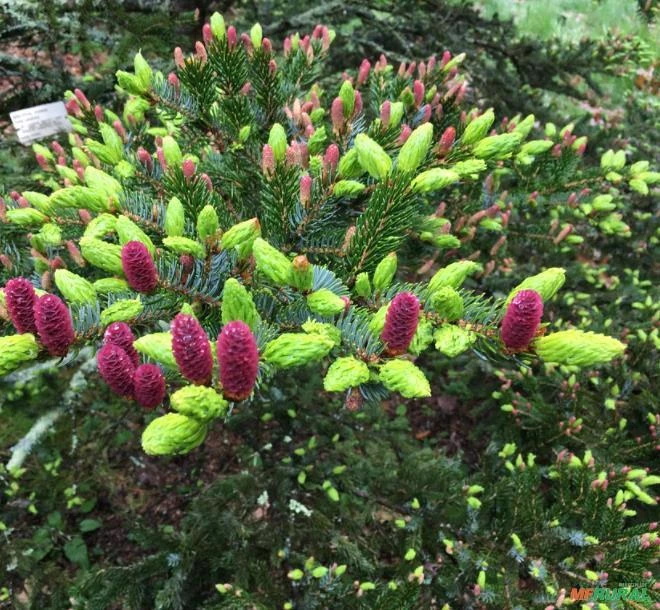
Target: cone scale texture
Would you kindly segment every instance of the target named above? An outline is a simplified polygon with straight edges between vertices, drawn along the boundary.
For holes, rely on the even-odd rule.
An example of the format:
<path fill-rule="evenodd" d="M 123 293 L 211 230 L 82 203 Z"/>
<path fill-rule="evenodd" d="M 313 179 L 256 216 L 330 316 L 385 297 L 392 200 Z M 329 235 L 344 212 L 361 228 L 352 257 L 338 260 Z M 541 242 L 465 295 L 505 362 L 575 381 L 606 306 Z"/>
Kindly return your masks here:
<path fill-rule="evenodd" d="M 126 353 L 135 367 L 139 366 L 139 356 L 133 345 L 135 338 L 129 326 L 123 322 L 116 322 L 109 325 L 105 331 L 103 340 L 104 344 L 112 344 L 121 347 Z"/>
<path fill-rule="evenodd" d="M 121 256 L 122 268 L 130 287 L 140 293 L 150 293 L 157 287 L 158 281 L 158 277 L 156 268 L 150 253 L 147 248 L 143 243 L 136 241 L 129 241 L 122 249 Z"/>
<path fill-rule="evenodd" d="M 132 397 L 134 393 L 134 382 L 133 380 L 135 369 L 129 357 L 123 349 L 119 346 L 108 343 L 101 348 L 97 354 L 97 365 L 99 373 L 104 380 L 113 392 L 121 396 Z"/>
<path fill-rule="evenodd" d="M 522 290 L 512 299 L 508 306 L 502 322 L 500 336 L 505 346 L 511 350 L 523 350 L 528 346 L 534 337 L 539 326 L 543 312 L 543 302 L 540 294 L 532 290 Z"/>
<path fill-rule="evenodd" d="M 166 386 L 165 379 L 161 370 L 157 365 L 151 364 L 141 364 L 135 371 L 133 380 L 134 382 L 134 394 L 137 401 L 144 409 L 153 409 L 162 403 L 166 392 Z"/>
<path fill-rule="evenodd" d="M 385 343 L 388 355 L 399 355 L 406 352 L 415 334 L 419 319 L 419 301 L 416 296 L 411 293 L 403 292 L 394 297 L 387 311 L 385 322 L 381 336 L 382 341 Z"/>
<path fill-rule="evenodd" d="M 40 340 L 50 354 L 54 356 L 65 356 L 68 352 L 70 346 L 74 341 L 75 335 L 70 314 L 66 305 L 58 296 L 48 294 L 37 300 L 34 307 L 35 321 Z"/>
<path fill-rule="evenodd" d="M 5 287 L 6 306 L 13 324 L 19 333 L 29 333 L 36 334 L 37 332 L 34 315 L 34 306 L 38 298 L 32 285 L 27 279 L 20 277 L 9 280 Z"/>
<path fill-rule="evenodd" d="M 257 379 L 259 358 L 256 342 L 248 325 L 241 321 L 233 321 L 224 326 L 218 338 L 217 345 L 217 352 L 220 369 L 220 380 L 223 387 L 223 393 L 226 398 L 236 402 L 247 399 L 252 392 Z"/>
<path fill-rule="evenodd" d="M 192 316 L 184 314 L 178 314 L 174 319 L 171 326 L 173 353 L 181 374 L 186 378 L 196 384 L 203 385 L 209 382 L 212 376 L 213 360 L 207 335 L 197 320 Z"/>

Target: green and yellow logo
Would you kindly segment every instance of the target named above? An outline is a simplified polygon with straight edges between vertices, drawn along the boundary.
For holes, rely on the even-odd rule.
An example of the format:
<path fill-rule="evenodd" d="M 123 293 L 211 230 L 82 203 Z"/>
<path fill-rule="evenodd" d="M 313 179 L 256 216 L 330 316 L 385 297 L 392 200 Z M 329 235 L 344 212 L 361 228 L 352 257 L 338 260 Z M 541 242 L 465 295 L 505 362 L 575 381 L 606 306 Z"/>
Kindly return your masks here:
<path fill-rule="evenodd" d="M 572 587 L 570 594 L 570 599 L 574 601 L 600 601 L 604 602 L 615 601 L 627 601 L 652 602 L 651 598 L 646 587 L 620 587 L 616 588 L 602 587 L 587 588 L 581 587 L 580 588 Z"/>

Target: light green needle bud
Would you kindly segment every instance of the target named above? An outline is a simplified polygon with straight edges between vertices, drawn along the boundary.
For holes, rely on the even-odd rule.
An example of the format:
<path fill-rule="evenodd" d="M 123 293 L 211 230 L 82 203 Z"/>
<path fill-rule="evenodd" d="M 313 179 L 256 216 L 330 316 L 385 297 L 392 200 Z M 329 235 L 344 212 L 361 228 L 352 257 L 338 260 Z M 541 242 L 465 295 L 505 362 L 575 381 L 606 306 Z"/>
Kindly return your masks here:
<path fill-rule="evenodd" d="M 457 326 L 448 324 L 443 324 L 434 332 L 435 345 L 436 349 L 445 355 L 451 358 L 455 357 L 470 348 L 472 344 L 476 341 L 477 336 L 474 332 L 466 330 Z"/>
<path fill-rule="evenodd" d="M 225 281 L 222 299 L 221 313 L 223 325 L 235 320 L 240 320 L 244 322 L 254 331 L 255 328 L 260 318 L 251 295 L 245 287 L 234 278 L 230 278 Z"/>
<path fill-rule="evenodd" d="M 544 302 L 548 301 L 558 292 L 565 282 L 565 272 L 564 268 L 554 267 L 546 270 L 540 273 L 525 279 L 511 291 L 507 298 L 507 304 L 511 301 L 516 294 L 522 290 L 533 290 L 540 294 Z"/>
<path fill-rule="evenodd" d="M 142 433 L 142 448 L 148 455 L 177 455 L 187 453 L 198 446 L 204 441 L 207 431 L 207 426 L 198 420 L 179 413 L 169 413 L 153 420 Z"/>
<path fill-rule="evenodd" d="M 227 411 L 228 403 L 225 399 L 212 388 L 198 385 L 190 385 L 182 388 L 173 393 L 170 397 L 170 405 L 173 410 L 185 415 L 205 422 L 215 418 L 224 417 Z"/>
<path fill-rule="evenodd" d="M 381 146 L 364 133 L 359 133 L 355 139 L 355 148 L 357 152 L 358 161 L 361 167 L 370 174 L 373 178 L 382 180 L 389 174 L 392 164 L 392 160 Z"/>
<path fill-rule="evenodd" d="M 95 238 L 83 237 L 80 241 L 80 248 L 83 258 L 94 266 L 113 274 L 123 275 L 123 271 L 121 259 L 121 246 L 103 241 Z"/>
<path fill-rule="evenodd" d="M 278 123 L 274 123 L 269 134 L 268 143 L 271 147 L 273 151 L 274 157 L 277 162 L 280 162 L 284 160 L 286 154 L 287 142 L 287 136 L 284 127 Z"/>
<path fill-rule="evenodd" d="M 382 259 L 377 266 L 373 275 L 373 286 L 376 291 L 382 291 L 387 289 L 391 284 L 397 271 L 398 261 L 396 253 L 392 252 Z"/>
<path fill-rule="evenodd" d="M 523 138 L 520 133 L 515 132 L 486 137 L 479 141 L 474 147 L 472 152 L 474 156 L 480 159 L 503 159 L 509 156 L 518 149 Z"/>
<path fill-rule="evenodd" d="M 263 355 L 264 360 L 280 368 L 289 368 L 309 364 L 320 360 L 326 356 L 334 346 L 334 341 L 320 334 L 285 333 L 268 343 Z"/>
<path fill-rule="evenodd" d="M 261 46 L 263 37 L 262 27 L 259 23 L 255 23 L 252 27 L 250 31 L 250 39 L 254 48 L 258 50 Z"/>
<path fill-rule="evenodd" d="M 121 245 L 124 245 L 131 241 L 137 241 L 143 243 L 147 248 L 153 257 L 155 255 L 156 249 L 151 239 L 138 225 L 126 216 L 120 214 L 117 218 L 115 229 Z"/>
<path fill-rule="evenodd" d="M 448 286 L 455 289 L 459 289 L 467 277 L 477 272 L 482 270 L 482 266 L 477 262 L 466 260 L 462 260 L 450 264 L 436 272 L 429 282 L 428 288 L 431 293 L 436 291 L 443 286 Z"/>
<path fill-rule="evenodd" d="M 323 288 L 307 295 L 307 304 L 309 308 L 313 313 L 326 317 L 334 316 L 342 312 L 345 307 L 345 301 L 328 289 Z"/>
<path fill-rule="evenodd" d="M 170 332 L 159 332 L 145 335 L 134 341 L 134 348 L 139 352 L 170 369 L 178 370 L 178 366 L 174 357 L 172 346 L 172 336 Z"/>
<path fill-rule="evenodd" d="M 45 214 L 34 208 L 18 208 L 14 209 L 6 210 L 6 217 L 10 223 L 23 227 L 41 225 L 47 222 L 48 218 Z"/>
<path fill-rule="evenodd" d="M 471 121 L 467 126 L 461 138 L 461 143 L 464 145 L 469 146 L 479 141 L 485 137 L 489 131 L 494 121 L 495 117 L 494 113 L 492 109 L 488 109 L 488 110 Z"/>
<path fill-rule="evenodd" d="M 365 190 L 366 186 L 360 182 L 352 180 L 340 180 L 333 185 L 333 195 L 337 197 L 353 197 L 358 195 Z"/>
<path fill-rule="evenodd" d="M 225 23 L 223 16 L 220 13 L 216 12 L 211 15 L 210 21 L 210 25 L 213 36 L 219 40 L 223 40 L 226 34 Z"/>
<path fill-rule="evenodd" d="M 285 255 L 261 238 L 256 238 L 253 244 L 253 253 L 256 263 L 257 270 L 278 285 L 287 285 L 291 282 L 292 263 Z"/>
<path fill-rule="evenodd" d="M 172 197 L 166 207 L 164 228 L 167 236 L 172 237 L 182 236 L 185 229 L 185 214 L 183 206 L 181 202 L 177 197 Z"/>
<path fill-rule="evenodd" d="M 324 380 L 324 390 L 334 392 L 342 392 L 352 387 L 356 387 L 368 381 L 370 376 L 366 363 L 351 356 L 336 359 L 330 366 Z"/>
<path fill-rule="evenodd" d="M 5 375 L 15 370 L 24 364 L 37 358 L 39 349 L 36 341 L 34 335 L 27 333 L 17 335 L 12 335 L 0 337 L 0 376 Z"/>
<path fill-rule="evenodd" d="M 83 235 L 84 238 L 96 239 L 100 239 L 107 235 L 115 232 L 117 220 L 116 216 L 106 213 L 102 213 L 91 220 L 87 226 Z"/>
<path fill-rule="evenodd" d="M 368 298 L 371 294 L 371 286 L 368 273 L 362 272 L 357 275 L 355 283 L 355 293 L 359 296 L 364 298 Z"/>
<path fill-rule="evenodd" d="M 432 293 L 428 300 L 430 309 L 444 319 L 450 322 L 456 321 L 462 317 L 464 312 L 464 304 L 463 299 L 457 291 L 450 286 L 444 286 Z"/>
<path fill-rule="evenodd" d="M 294 258 L 292 262 L 291 277 L 291 285 L 299 290 L 305 291 L 312 290 L 314 271 L 312 266 L 305 255 L 299 255 Z"/>
<path fill-rule="evenodd" d="M 585 367 L 607 363 L 616 358 L 622 356 L 626 348 L 625 344 L 613 338 L 600 334 L 575 330 L 568 330 L 550 334 L 535 340 L 534 347 L 537 353 L 544 361 L 566 365 Z"/>
<path fill-rule="evenodd" d="M 455 183 L 460 179 L 459 174 L 455 171 L 447 169 L 437 168 L 433 168 L 419 174 L 411 183 L 410 187 L 412 191 L 418 193 L 429 192 L 442 189 Z"/>
<path fill-rule="evenodd" d="M 199 239 L 203 241 L 215 235 L 219 228 L 219 221 L 217 213 L 212 205 L 206 205 L 200 212 L 197 219 L 197 231 Z"/>
<path fill-rule="evenodd" d="M 93 286 L 97 294 L 106 295 L 116 293 L 129 291 L 128 283 L 125 280 L 117 278 L 102 278 L 93 282 Z"/>
<path fill-rule="evenodd" d="M 138 299 L 124 299 L 115 302 L 103 311 L 101 313 L 101 322 L 104 327 L 114 322 L 123 321 L 129 321 L 134 319 L 141 314 L 144 309 L 143 303 Z"/>
<path fill-rule="evenodd" d="M 261 235 L 261 229 L 260 224 L 257 218 L 253 218 L 237 224 L 233 226 L 222 235 L 221 244 L 223 249 L 238 248 L 241 255 L 246 256 L 250 254 L 254 240 Z"/>
<path fill-rule="evenodd" d="M 348 118 L 351 117 L 354 111 L 355 103 L 355 92 L 350 80 L 344 80 L 339 91 L 339 97 L 342 101 L 343 111 L 344 117 Z"/>
<path fill-rule="evenodd" d="M 164 157 L 166 162 L 169 167 L 174 167 L 178 168 L 181 166 L 183 159 L 182 153 L 178 144 L 172 136 L 169 135 L 162 138 L 162 148 Z"/>
<path fill-rule="evenodd" d="M 338 346 L 341 342 L 341 332 L 334 324 L 320 322 L 310 319 L 302 324 L 302 329 L 309 334 L 318 334 L 333 342 L 333 346 Z"/>
<path fill-rule="evenodd" d="M 206 255 L 204 246 L 196 241 L 185 237 L 177 236 L 167 237 L 163 239 L 163 244 L 172 251 L 178 254 L 188 254 L 198 258 L 205 258 Z"/>
<path fill-rule="evenodd" d="M 393 359 L 385 363 L 380 369 L 378 376 L 379 380 L 391 391 L 397 392 L 406 398 L 412 398 L 427 397 L 431 395 L 431 391 L 429 383 L 424 374 L 415 364 L 407 360 Z"/>
<path fill-rule="evenodd" d="M 54 274 L 54 280 L 57 287 L 64 297 L 67 302 L 77 304 L 95 304 L 97 301 L 97 294 L 93 285 L 86 279 L 76 274 L 64 269 L 57 269 Z"/>

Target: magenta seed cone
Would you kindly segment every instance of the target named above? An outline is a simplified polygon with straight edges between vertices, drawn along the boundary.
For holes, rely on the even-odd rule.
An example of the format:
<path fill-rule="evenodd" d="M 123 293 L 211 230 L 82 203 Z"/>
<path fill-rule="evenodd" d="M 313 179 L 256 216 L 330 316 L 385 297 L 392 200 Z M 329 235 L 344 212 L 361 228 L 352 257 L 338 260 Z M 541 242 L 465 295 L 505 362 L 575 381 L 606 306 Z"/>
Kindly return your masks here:
<path fill-rule="evenodd" d="M 147 248 L 143 243 L 136 241 L 130 241 L 123 246 L 121 255 L 122 263 L 122 267 L 128 283 L 131 288 L 140 293 L 148 293 L 153 291 L 157 287 L 158 281 L 157 271 L 153 260 Z"/>
<path fill-rule="evenodd" d="M 108 326 L 104 334 L 103 344 L 112 344 L 122 348 L 126 353 L 135 367 L 139 366 L 139 356 L 133 345 L 135 338 L 129 326 L 123 322 L 115 322 Z"/>
<path fill-rule="evenodd" d="M 419 317 L 419 301 L 416 296 L 411 293 L 403 292 L 395 296 L 388 309 L 383 330 L 380 337 L 386 346 L 386 350 L 389 355 L 399 355 L 406 352 L 415 334 L 417 328 Z"/>
<path fill-rule="evenodd" d="M 36 334 L 37 330 L 34 315 L 34 306 L 38 298 L 35 292 L 33 285 L 25 278 L 19 277 L 8 281 L 5 287 L 6 306 L 12 322 L 18 333 L 31 333 Z"/>
<path fill-rule="evenodd" d="M 171 326 L 173 353 L 181 374 L 186 378 L 196 384 L 202 385 L 209 382 L 212 375 L 213 361 L 210 346 L 207 335 L 199 323 L 193 316 L 185 314 L 178 314 L 174 319 Z"/>
<path fill-rule="evenodd" d="M 108 343 L 101 347 L 97 354 L 97 367 L 100 375 L 111 389 L 115 393 L 121 396 L 132 397 L 134 393 L 134 382 L 133 380 L 135 369 L 129 357 L 123 349 L 119 346 Z"/>
<path fill-rule="evenodd" d="M 244 400 L 250 396 L 255 385 L 258 373 L 259 357 L 255 338 L 252 334 L 248 325 L 241 321 L 232 321 L 224 326 L 218 338 L 217 345 L 217 353 L 220 370 L 220 380 L 223 387 L 223 395 L 230 400 L 237 402 Z"/>
<path fill-rule="evenodd" d="M 137 401 L 141 406 L 147 409 L 153 409 L 162 403 L 165 396 L 166 390 L 165 379 L 161 370 L 157 365 L 151 364 L 141 364 L 135 371 L 133 380 L 134 382 L 134 394 Z"/>
<path fill-rule="evenodd" d="M 40 340 L 50 354 L 54 356 L 65 356 L 70 346 L 74 341 L 75 335 L 69 310 L 63 301 L 57 296 L 49 294 L 37 299 L 34 306 L 35 323 Z"/>
<path fill-rule="evenodd" d="M 333 101 L 331 105 L 331 118 L 334 131 L 341 131 L 344 124 L 344 114 L 343 103 L 340 97 L 336 97 Z"/>
<path fill-rule="evenodd" d="M 501 338 L 505 346 L 511 350 L 523 350 L 528 346 L 534 337 L 539 326 L 543 312 L 543 304 L 541 296 L 534 290 L 522 290 L 516 294 L 508 306 L 501 325 Z"/>

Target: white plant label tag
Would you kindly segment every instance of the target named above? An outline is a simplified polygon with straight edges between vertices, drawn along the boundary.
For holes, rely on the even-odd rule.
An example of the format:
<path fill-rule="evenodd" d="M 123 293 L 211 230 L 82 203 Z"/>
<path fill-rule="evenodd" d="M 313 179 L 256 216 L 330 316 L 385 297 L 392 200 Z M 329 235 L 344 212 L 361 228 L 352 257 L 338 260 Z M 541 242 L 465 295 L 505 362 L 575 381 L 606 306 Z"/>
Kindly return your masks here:
<path fill-rule="evenodd" d="M 37 140 L 42 139 L 60 132 L 72 132 L 72 126 L 68 119 L 66 108 L 62 101 L 58 101 L 11 112 L 10 119 L 17 132 L 18 138 L 21 144 L 28 145 Z"/>

